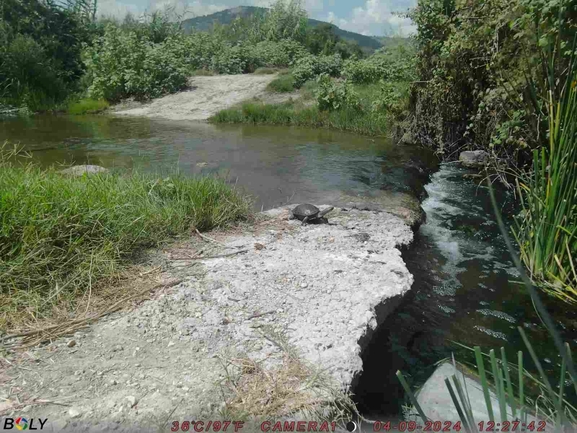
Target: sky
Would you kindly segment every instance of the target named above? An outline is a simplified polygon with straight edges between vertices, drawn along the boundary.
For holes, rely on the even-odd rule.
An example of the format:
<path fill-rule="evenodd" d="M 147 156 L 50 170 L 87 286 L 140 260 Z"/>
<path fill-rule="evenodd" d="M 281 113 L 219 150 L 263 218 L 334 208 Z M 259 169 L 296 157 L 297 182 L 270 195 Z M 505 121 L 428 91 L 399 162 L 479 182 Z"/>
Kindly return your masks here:
<path fill-rule="evenodd" d="M 415 28 L 411 21 L 398 13 L 405 13 L 416 4 L 416 0 L 303 0 L 303 5 L 306 9 L 310 18 L 330 22 L 344 29 L 366 35 L 384 36 L 389 35 L 398 35 L 407 36 L 414 32 Z M 98 0 L 98 7 L 100 15 L 113 16 L 122 18 L 129 12 L 137 16 L 145 12 L 151 12 L 172 6 L 178 14 L 186 13 L 185 18 L 206 15 L 226 9 L 239 6 L 270 6 L 272 0 L 121 0 Z"/>

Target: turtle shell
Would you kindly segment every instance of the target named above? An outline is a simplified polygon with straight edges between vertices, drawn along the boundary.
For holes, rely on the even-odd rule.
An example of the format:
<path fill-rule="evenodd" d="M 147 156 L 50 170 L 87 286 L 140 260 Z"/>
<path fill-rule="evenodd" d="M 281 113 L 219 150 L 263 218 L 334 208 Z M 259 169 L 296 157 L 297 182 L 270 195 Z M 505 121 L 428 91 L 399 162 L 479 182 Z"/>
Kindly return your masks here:
<path fill-rule="evenodd" d="M 292 212 L 297 219 L 302 220 L 307 217 L 309 217 L 309 219 L 313 219 L 320 213 L 320 209 L 315 206 L 311 204 L 301 204 L 294 208 Z"/>

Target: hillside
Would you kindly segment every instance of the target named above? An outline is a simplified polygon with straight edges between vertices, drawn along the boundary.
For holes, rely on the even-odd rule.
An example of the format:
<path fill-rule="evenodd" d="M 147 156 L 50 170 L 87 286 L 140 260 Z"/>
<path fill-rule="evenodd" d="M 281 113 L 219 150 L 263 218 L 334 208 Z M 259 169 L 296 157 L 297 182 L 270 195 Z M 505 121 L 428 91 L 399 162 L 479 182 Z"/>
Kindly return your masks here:
<path fill-rule="evenodd" d="M 265 12 L 266 8 L 247 6 L 242 6 L 237 8 L 227 9 L 213 14 L 187 19 L 182 22 L 183 30 L 188 31 L 195 29 L 201 31 L 209 31 L 215 23 L 225 24 L 229 24 L 238 17 L 244 17 L 256 14 L 261 14 Z M 387 39 L 396 39 L 383 37 L 378 40 L 372 37 L 363 35 L 356 33 L 347 31 L 334 26 L 335 34 L 346 40 L 357 42 L 363 49 L 372 51 L 387 45 L 388 44 L 381 42 Z M 326 24 L 325 22 L 313 19 L 309 19 L 309 26 L 315 27 L 321 24 Z"/>

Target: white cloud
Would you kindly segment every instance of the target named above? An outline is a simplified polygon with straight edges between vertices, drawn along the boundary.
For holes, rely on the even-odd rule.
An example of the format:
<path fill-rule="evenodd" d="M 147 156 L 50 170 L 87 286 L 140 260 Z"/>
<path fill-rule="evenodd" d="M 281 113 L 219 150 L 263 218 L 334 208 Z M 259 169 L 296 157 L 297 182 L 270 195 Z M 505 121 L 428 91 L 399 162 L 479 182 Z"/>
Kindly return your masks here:
<path fill-rule="evenodd" d="M 349 19 L 343 21 L 342 25 L 337 24 L 338 19 L 333 15 L 336 24 L 347 30 L 356 32 L 367 35 L 397 34 L 401 34 L 405 36 L 415 31 L 415 26 L 409 18 L 399 16 L 398 13 L 403 13 L 415 5 L 412 0 L 367 0 L 363 7 L 354 8 Z"/>
<path fill-rule="evenodd" d="M 173 9 L 176 14 L 186 18 L 211 14 L 231 7 L 231 5 L 223 4 L 214 4 L 200 0 L 188 1 L 190 0 L 136 0 L 138 3 L 124 3 L 114 0 L 99 0 L 98 7 L 100 16 L 113 16 L 118 18 L 122 18 L 128 13 L 138 16 L 146 12 L 162 11 L 168 9 Z"/>
<path fill-rule="evenodd" d="M 324 17 L 322 20 L 333 24 L 341 28 L 344 28 L 349 24 L 348 21 L 342 18 L 337 17 L 333 12 L 329 12 L 325 19 Z"/>

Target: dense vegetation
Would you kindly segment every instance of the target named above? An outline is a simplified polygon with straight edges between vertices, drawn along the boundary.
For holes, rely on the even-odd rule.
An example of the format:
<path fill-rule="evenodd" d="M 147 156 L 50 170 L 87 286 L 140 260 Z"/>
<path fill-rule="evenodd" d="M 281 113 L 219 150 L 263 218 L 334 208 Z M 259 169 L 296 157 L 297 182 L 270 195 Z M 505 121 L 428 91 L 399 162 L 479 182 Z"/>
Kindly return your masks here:
<path fill-rule="evenodd" d="M 153 247 L 173 236 L 190 232 L 192 227 L 202 231 L 224 226 L 247 217 L 250 212 L 250 203 L 223 181 L 213 178 L 189 178 L 180 175 L 158 176 L 137 174 L 95 174 L 78 177 L 64 175 L 53 169 L 43 170 L 25 160 L 14 160 L 14 154 L 0 145 L 0 286 L 0 325 L 5 325 L 11 314 L 17 314 L 26 308 L 34 315 L 44 312 L 53 305 L 81 294 L 107 277 L 114 275 L 134 253 L 145 247 Z"/>
<path fill-rule="evenodd" d="M 577 3 L 573 0 L 559 1 L 525 0 L 479 2 L 459 0 L 421 0 L 411 15 L 417 25 L 418 60 L 417 65 L 420 83 L 415 89 L 414 118 L 414 130 L 420 139 L 431 144 L 446 156 L 463 147 L 490 149 L 496 156 L 520 163 L 530 160 L 530 150 L 547 144 L 548 123 L 546 109 L 551 79 L 564 83 L 577 23 Z M 555 85 L 553 97 L 559 98 L 561 87 Z"/>
<path fill-rule="evenodd" d="M 419 81 L 413 86 L 411 98 L 411 130 L 414 141 L 428 144 L 445 157 L 454 158 L 463 149 L 482 149 L 491 153 L 495 166 L 503 179 L 512 179 L 507 175 L 512 174 L 524 209 L 517 219 L 515 234 L 525 263 L 535 281 L 547 291 L 567 301 L 577 302 L 577 276 L 574 259 L 577 255 L 577 192 L 575 180 L 577 161 L 577 143 L 575 101 L 577 74 L 574 60 L 577 23 L 577 0 L 552 1 L 524 0 L 479 2 L 460 0 L 421 0 L 411 15 L 419 28 L 416 40 L 418 49 L 417 62 Z"/>

